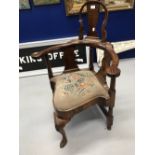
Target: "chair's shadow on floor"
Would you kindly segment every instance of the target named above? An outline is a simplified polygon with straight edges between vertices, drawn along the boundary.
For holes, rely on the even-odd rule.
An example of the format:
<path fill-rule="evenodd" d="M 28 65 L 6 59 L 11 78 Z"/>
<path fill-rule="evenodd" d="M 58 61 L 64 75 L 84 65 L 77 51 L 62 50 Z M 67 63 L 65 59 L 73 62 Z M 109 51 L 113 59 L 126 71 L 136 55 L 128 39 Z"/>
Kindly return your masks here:
<path fill-rule="evenodd" d="M 66 127 L 65 130 L 68 138 L 68 142 L 67 145 L 63 149 L 65 152 L 66 150 L 68 155 L 73 155 L 79 152 L 80 151 L 81 153 L 81 149 L 87 149 L 87 147 L 91 147 L 95 142 L 102 140 L 107 137 L 106 134 L 106 119 L 101 113 L 97 107 L 98 106 L 92 106 L 78 114 L 73 117 L 73 118 Z"/>

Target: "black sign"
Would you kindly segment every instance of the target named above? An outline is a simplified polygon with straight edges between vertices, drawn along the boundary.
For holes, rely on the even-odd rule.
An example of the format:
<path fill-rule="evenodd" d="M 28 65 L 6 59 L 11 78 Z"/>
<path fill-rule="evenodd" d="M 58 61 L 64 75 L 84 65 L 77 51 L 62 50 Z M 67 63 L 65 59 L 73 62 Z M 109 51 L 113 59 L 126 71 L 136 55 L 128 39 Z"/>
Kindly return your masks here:
<path fill-rule="evenodd" d="M 44 69 L 46 68 L 45 64 L 44 59 L 41 58 L 36 60 L 31 57 L 31 54 L 34 52 L 42 50 L 50 46 L 44 46 L 42 47 L 36 47 L 21 49 L 19 51 L 19 71 L 22 72 L 32 71 L 37 70 Z M 60 51 L 55 51 L 54 53 L 50 53 L 48 54 L 50 62 L 53 68 L 54 67 L 59 67 L 64 66 L 63 61 L 64 52 Z M 84 46 L 77 46 L 74 52 L 75 53 L 76 61 L 80 64 L 86 63 L 86 47 Z"/>

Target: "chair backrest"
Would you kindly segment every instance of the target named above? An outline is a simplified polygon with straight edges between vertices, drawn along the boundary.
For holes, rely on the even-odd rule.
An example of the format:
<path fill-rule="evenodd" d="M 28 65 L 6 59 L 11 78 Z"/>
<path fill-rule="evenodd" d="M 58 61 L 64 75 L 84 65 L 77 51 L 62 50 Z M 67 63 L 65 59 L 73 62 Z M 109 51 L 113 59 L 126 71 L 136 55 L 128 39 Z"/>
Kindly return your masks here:
<path fill-rule="evenodd" d="M 106 7 L 103 2 L 102 2 L 99 0 L 89 0 L 85 3 L 84 3 L 79 12 L 80 31 L 79 35 L 79 39 L 82 40 L 84 35 L 84 26 L 82 16 L 82 12 L 83 12 L 85 7 L 87 8 L 88 24 L 88 33 L 87 35 L 89 36 L 98 37 L 98 35 L 96 29 L 96 28 L 98 21 L 100 9 L 100 5 L 104 10 L 105 11 L 104 18 L 102 23 L 101 30 L 102 42 L 105 42 L 106 40 L 106 28 L 108 17 L 108 11 Z"/>
<path fill-rule="evenodd" d="M 47 53 L 57 50 L 61 50 L 60 49 L 64 52 L 64 59 L 63 59 L 65 66 L 64 72 L 79 70 L 77 63 L 75 60 L 75 56 L 74 51 L 76 46 L 78 45 L 86 46 L 90 46 L 89 59 L 89 68 L 90 70 L 94 70 L 93 63 L 93 48 L 96 48 L 96 46 L 100 46 L 94 40 L 92 44 L 88 38 L 87 42 L 85 42 L 86 40 L 85 39 L 82 41 L 84 34 L 83 35 L 84 28 L 82 16 L 83 9 L 86 7 L 87 7 L 88 22 L 88 32 L 87 36 L 94 37 L 96 37 L 97 39 L 98 35 L 96 29 L 97 24 L 100 10 L 100 6 L 102 6 L 105 11 L 104 19 L 102 23 L 101 30 L 102 38 L 102 42 L 105 42 L 106 40 L 106 27 L 108 16 L 108 12 L 105 6 L 102 2 L 95 0 L 90 0 L 83 4 L 83 5 L 80 10 L 79 15 L 80 28 L 79 39 L 73 43 L 72 42 L 64 44 L 65 45 L 59 45 L 52 47 L 46 48 L 48 49 L 43 50 L 39 53 L 34 53 L 34 57 L 39 57 L 44 56 L 45 60 L 47 66 L 49 79 L 50 79 L 53 77 L 53 73 L 51 69 L 52 67 L 49 61 Z M 52 82 L 50 82 L 52 90 L 53 88 L 54 90 L 54 83 Z M 104 48 L 102 46 L 102 44 L 100 48 Z M 98 41 L 98 39 L 95 40 Z"/>

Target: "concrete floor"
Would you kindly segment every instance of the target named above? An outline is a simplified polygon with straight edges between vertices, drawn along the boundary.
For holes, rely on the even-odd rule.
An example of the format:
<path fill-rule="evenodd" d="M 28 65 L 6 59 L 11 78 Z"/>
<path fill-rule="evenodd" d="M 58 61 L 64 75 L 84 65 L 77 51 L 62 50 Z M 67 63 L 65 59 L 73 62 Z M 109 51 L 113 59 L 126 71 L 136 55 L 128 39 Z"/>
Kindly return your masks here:
<path fill-rule="evenodd" d="M 35 76 L 34 77 L 20 78 L 20 85 L 19 89 L 20 101 L 20 121 L 20 155 L 134 155 L 134 147 L 135 143 L 134 138 L 134 110 L 135 106 L 134 97 L 135 93 L 134 91 L 135 63 L 135 59 L 130 59 L 126 60 L 121 60 L 120 62 L 121 76 L 117 80 L 117 90 L 116 103 L 114 111 L 114 124 L 111 131 L 106 130 L 105 118 L 96 106 L 91 107 L 75 116 L 71 121 L 65 128 L 68 139 L 68 143 L 65 148 L 61 149 L 59 148 L 59 144 L 61 139 L 61 135 L 55 130 L 54 126 L 53 117 L 52 94 L 49 86 L 48 79 L 47 75 Z"/>

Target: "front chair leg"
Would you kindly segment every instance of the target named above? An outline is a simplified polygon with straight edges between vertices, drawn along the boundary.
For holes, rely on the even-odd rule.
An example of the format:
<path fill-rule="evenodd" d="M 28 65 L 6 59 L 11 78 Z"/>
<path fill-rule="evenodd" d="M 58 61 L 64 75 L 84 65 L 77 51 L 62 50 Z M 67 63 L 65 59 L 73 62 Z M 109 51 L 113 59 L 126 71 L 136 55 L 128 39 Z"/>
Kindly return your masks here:
<path fill-rule="evenodd" d="M 107 129 L 110 130 L 111 130 L 111 128 L 113 124 L 113 108 L 115 104 L 115 90 L 110 90 L 110 97 L 111 95 L 109 102 L 110 105 L 107 113 Z"/>
<path fill-rule="evenodd" d="M 111 128 L 113 124 L 113 108 L 115 104 L 115 97 L 116 93 L 115 89 L 116 79 L 117 78 L 113 77 L 111 79 L 110 90 L 109 88 L 110 100 L 108 101 L 109 103 L 108 104 L 110 105 L 107 113 L 107 129 L 110 130 L 111 130 Z"/>
<path fill-rule="evenodd" d="M 107 115 L 107 129 L 110 130 L 111 130 L 111 128 L 113 124 L 113 107 L 109 107 L 109 109 Z"/>
<path fill-rule="evenodd" d="M 65 125 L 67 124 L 69 120 L 68 120 L 58 117 L 56 113 L 54 111 L 54 117 L 55 127 L 58 132 L 60 132 L 61 135 L 62 133 L 62 139 L 60 143 L 60 148 L 63 148 L 67 143 L 67 139 L 64 129 Z"/>

